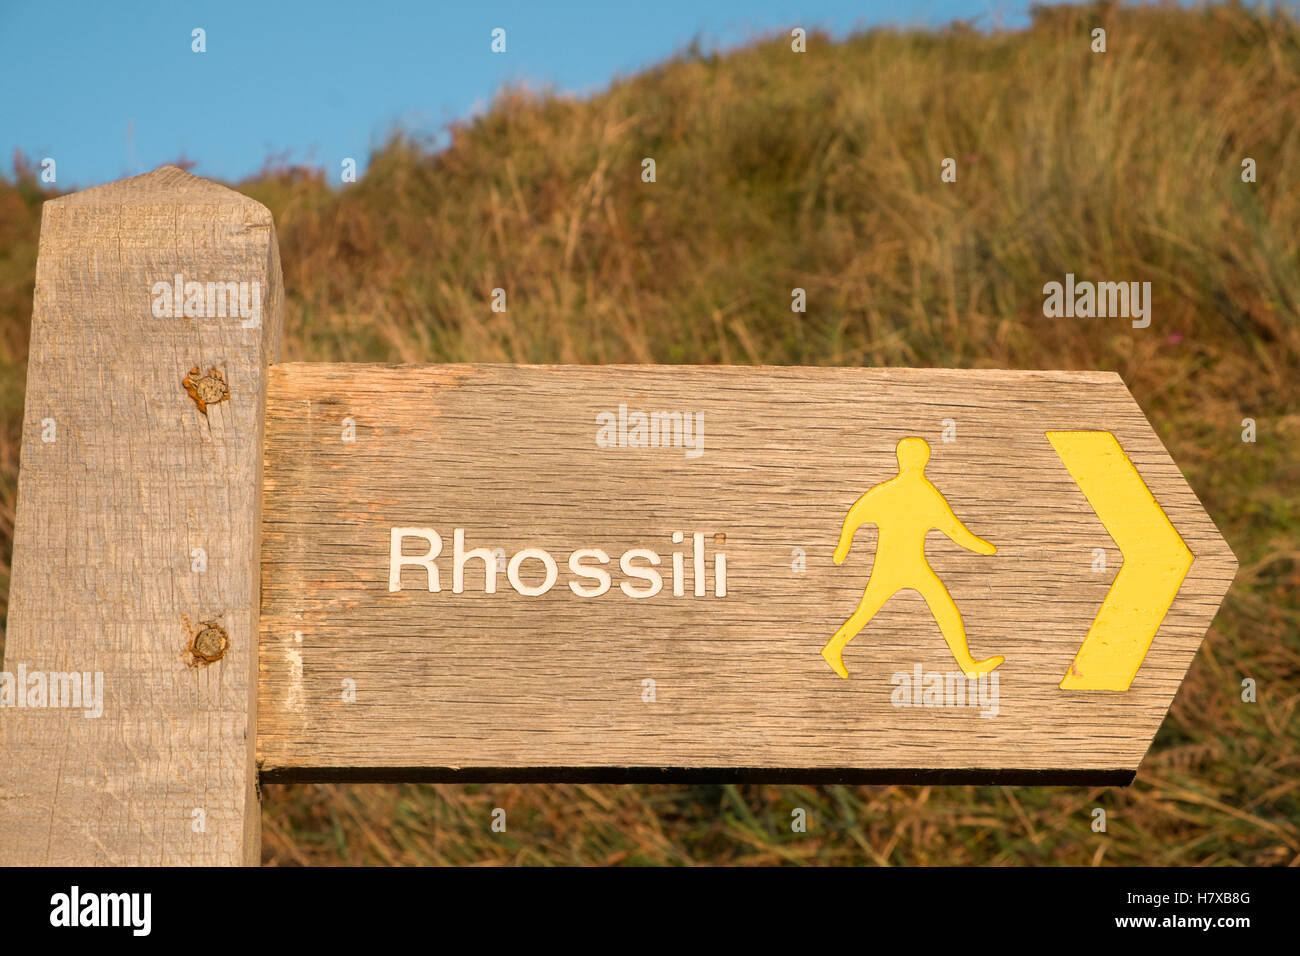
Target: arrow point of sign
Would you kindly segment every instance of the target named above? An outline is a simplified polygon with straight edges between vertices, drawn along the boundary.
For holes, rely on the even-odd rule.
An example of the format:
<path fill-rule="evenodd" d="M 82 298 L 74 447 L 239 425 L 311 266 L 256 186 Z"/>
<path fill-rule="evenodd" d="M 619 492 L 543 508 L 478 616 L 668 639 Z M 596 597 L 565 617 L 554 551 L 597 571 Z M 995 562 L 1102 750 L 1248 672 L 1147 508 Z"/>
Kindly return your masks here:
<path fill-rule="evenodd" d="M 1126 691 L 1131 684 L 1194 559 L 1192 554 L 1111 432 L 1101 431 L 1048 431 L 1046 436 L 1123 556 L 1123 564 L 1061 684 L 1061 689 Z"/>

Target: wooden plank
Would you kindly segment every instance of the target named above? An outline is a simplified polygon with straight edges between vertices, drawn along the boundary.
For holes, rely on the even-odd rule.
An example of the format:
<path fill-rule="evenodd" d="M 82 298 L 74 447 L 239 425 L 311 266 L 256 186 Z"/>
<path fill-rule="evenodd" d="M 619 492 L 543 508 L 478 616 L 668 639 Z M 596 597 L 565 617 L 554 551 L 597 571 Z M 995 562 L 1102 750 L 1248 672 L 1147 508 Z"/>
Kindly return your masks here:
<path fill-rule="evenodd" d="M 0 862 L 7 864 L 251 864 L 259 861 L 259 808 L 254 758 L 261 464 L 266 368 L 276 356 L 283 311 L 278 249 L 269 210 L 238 193 L 170 168 L 46 202 L 41 230 L 24 420 L 5 671 L 18 691 L 34 692 L 34 675 L 73 673 L 103 676 L 95 708 L 8 706 L 0 711 Z M 198 631 L 210 620 L 226 632 L 224 655 L 210 663 L 194 659 L 186 619 Z M 166 314 L 171 298 L 154 287 L 177 276 L 206 285 L 190 309 L 202 315 Z M 247 310 L 233 316 L 206 283 L 246 283 Z M 209 627 L 198 647 L 214 658 L 222 652 L 220 631 Z M 229 384 L 224 398 L 211 368 Z"/>
<path fill-rule="evenodd" d="M 266 456 L 259 754 L 265 779 L 1064 781 L 1128 782 L 1140 763 L 1234 574 L 1236 561 L 1117 375 L 1111 373 L 695 367 L 341 366 L 288 363 L 271 369 Z M 820 652 L 863 600 L 881 520 L 890 526 L 878 577 L 925 557 L 958 608 L 974 659 L 1006 658 L 974 685 L 953 680 L 925 706 L 933 676 L 962 672 L 923 597 L 907 589 L 889 599 L 844 650 L 845 680 Z M 923 474 L 967 529 L 997 546 L 995 555 L 975 553 L 938 533 L 900 545 L 914 519 L 934 504 L 894 502 L 868 518 L 842 566 L 833 561 L 847 513 L 865 491 L 900 475 L 900 440 L 922 438 L 931 453 Z M 704 442 L 635 447 L 619 438 L 620 419 L 636 435 L 636 412 L 680 412 L 701 425 Z M 455 529 L 464 530 L 464 549 L 499 549 L 504 560 L 536 547 L 554 558 L 557 580 L 544 594 L 522 593 L 547 583 L 543 557 L 527 556 L 487 594 L 486 561 L 470 560 L 455 592 Z M 410 562 L 390 590 L 392 529 L 436 530 L 440 590 L 431 591 L 428 571 Z M 599 585 L 569 570 L 575 549 L 600 549 L 609 556 L 610 590 L 588 598 L 573 589 Z M 638 548 L 659 555 L 664 588 L 649 598 L 627 595 L 650 585 L 622 571 L 621 557 Z M 1114 638 L 1138 645 L 1116 676 L 1093 665 Z M 1138 529 L 1127 568 L 1104 523 Z M 403 533 L 403 554 L 427 554 L 434 539 Z M 707 572 L 696 594 L 695 533 L 701 534 Z M 1130 684 L 1114 691 L 1062 686 L 1072 681 Z M 1162 550 L 1183 541 L 1190 567 Z M 725 596 L 717 594 L 719 556 L 725 555 Z M 613 448 L 598 441 L 613 415 Z M 1165 523 L 1151 546 L 1140 531 Z M 956 705 L 968 687 L 981 706 Z M 1156 638 L 1143 654 L 1143 620 Z M 920 670 L 914 701 L 901 696 Z"/>

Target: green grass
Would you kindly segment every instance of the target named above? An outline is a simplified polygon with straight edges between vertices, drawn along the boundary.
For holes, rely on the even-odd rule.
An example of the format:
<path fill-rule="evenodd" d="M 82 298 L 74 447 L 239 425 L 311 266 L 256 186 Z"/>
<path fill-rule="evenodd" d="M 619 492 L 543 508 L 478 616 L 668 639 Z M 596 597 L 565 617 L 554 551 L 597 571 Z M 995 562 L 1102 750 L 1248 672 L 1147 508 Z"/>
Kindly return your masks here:
<path fill-rule="evenodd" d="M 1297 390 L 1300 349 L 1300 29 L 1293 14 L 1264 15 L 1231 5 L 1203 9 L 1097 7 L 1040 9 L 1030 30 L 1012 33 L 870 31 L 837 44 L 816 34 L 800 56 L 781 37 L 720 57 L 689 53 L 585 101 L 507 90 L 486 115 L 458 127 L 445 151 L 399 137 L 375 155 L 362 182 L 335 190 L 309 169 L 275 169 L 237 186 L 275 212 L 288 294 L 285 360 L 742 363 L 1108 369 L 1120 372 L 1239 558 L 1242 569 L 1131 789 L 512 786 L 267 786 L 264 817 L 265 858 L 272 863 L 1001 863 L 1300 864 L 1300 540 Z M 28 168 L 0 187 L 0 568 L 7 575 L 40 193 Z M 1153 325 L 1141 331 L 1120 320 L 1047 320 L 1042 315 L 1042 284 L 1064 276 L 1153 282 Z M 494 286 L 508 289 L 509 313 L 493 314 L 487 302 Z M 791 315 L 790 289 L 808 290 L 808 314 Z M 1089 30 L 1107 28 L 1108 53 L 1090 53 Z M 790 832 L 792 808 L 809 810 L 809 833 Z M 508 833 L 490 832 L 492 807 L 509 811 Z M 940 161 L 958 159 L 957 183 L 940 183 Z M 1108 810 L 1108 833 L 1091 832 L 1092 808 Z M 1258 681 L 1258 703 L 1240 701 L 1242 678 Z M 1245 156 L 1258 162 L 1258 183 L 1240 182 Z M 1241 442 L 1241 420 L 1257 420 L 1258 442 Z M 656 159 L 658 182 L 640 181 L 645 156 Z"/>

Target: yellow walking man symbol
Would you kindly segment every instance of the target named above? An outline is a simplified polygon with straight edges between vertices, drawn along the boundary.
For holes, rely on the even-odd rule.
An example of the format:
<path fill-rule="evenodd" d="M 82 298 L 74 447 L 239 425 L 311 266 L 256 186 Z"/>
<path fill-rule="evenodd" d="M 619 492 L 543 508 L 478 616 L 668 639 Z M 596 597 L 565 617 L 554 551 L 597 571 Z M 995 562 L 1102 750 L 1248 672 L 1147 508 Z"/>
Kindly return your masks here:
<path fill-rule="evenodd" d="M 995 546 L 971 533 L 954 514 L 949 505 L 923 472 L 930 456 L 930 447 L 922 438 L 910 437 L 902 439 L 895 448 L 900 474 L 871 488 L 855 502 L 846 516 L 834 559 L 837 566 L 846 560 L 855 531 L 864 524 L 873 523 L 878 527 L 877 554 L 859 607 L 820 652 L 840 677 L 849 677 L 841 658 L 845 647 L 896 592 L 911 588 L 923 596 L 963 674 L 988 674 L 1005 660 L 1001 655 L 975 662 L 971 657 L 960 612 L 945 587 L 925 558 L 925 535 L 936 528 L 964 548 L 985 556 L 996 553 Z"/>

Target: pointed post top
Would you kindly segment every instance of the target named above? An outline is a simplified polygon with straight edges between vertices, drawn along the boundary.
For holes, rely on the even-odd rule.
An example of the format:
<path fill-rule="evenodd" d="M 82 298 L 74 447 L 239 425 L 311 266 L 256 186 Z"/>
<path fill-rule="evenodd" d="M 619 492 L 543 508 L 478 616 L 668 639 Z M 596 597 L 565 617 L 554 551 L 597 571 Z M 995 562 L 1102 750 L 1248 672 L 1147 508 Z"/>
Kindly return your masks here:
<path fill-rule="evenodd" d="M 95 205 L 142 205 L 171 203 L 191 205 L 220 205 L 237 206 L 260 211 L 270 222 L 270 213 L 263 204 L 235 190 L 207 179 L 196 176 L 174 165 L 165 165 L 151 172 L 80 191 L 49 200 L 51 204 L 62 206 Z"/>

